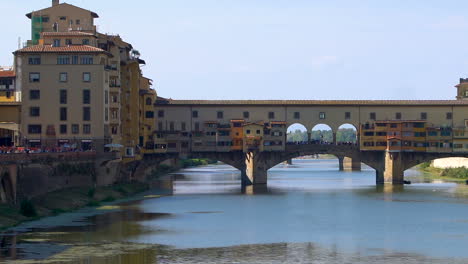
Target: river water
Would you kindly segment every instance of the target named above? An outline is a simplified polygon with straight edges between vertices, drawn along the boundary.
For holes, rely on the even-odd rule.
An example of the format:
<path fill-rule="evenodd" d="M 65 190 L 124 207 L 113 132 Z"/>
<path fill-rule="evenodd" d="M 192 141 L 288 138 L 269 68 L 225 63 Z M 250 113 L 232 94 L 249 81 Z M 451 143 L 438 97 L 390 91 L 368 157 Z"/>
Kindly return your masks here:
<path fill-rule="evenodd" d="M 227 165 L 213 165 L 187 169 L 174 174 L 174 195 L 161 197 L 153 196 L 157 191 L 150 192 L 140 199 L 94 209 L 86 208 L 75 212 L 28 223 L 0 235 L 0 263 L 219 263 L 468 263 L 468 188 L 464 185 L 440 182 L 432 182 L 415 170 L 406 171 L 406 178 L 414 183 L 403 187 L 375 186 L 375 171 L 366 167 L 360 172 L 338 172 L 338 160 L 294 160 L 294 165 L 279 165 L 269 171 L 268 188 L 240 188 L 240 173 Z"/>

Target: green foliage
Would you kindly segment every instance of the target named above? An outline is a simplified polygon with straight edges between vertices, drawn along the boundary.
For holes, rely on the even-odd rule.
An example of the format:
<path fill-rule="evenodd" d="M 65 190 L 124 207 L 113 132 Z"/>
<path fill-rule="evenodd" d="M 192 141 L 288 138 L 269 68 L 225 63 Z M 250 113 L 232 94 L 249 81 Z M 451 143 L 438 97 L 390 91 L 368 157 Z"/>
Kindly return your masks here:
<path fill-rule="evenodd" d="M 197 166 L 212 164 L 216 163 L 217 161 L 206 159 L 187 159 L 181 161 L 181 167 L 184 168 L 192 167 Z"/>
<path fill-rule="evenodd" d="M 464 167 L 461 167 L 457 168 L 448 168 L 443 170 L 441 174 L 441 176 L 446 177 L 464 179 L 468 179 L 468 168 Z"/>
<path fill-rule="evenodd" d="M 24 216 L 29 217 L 33 217 L 37 216 L 37 213 L 34 204 L 29 200 L 22 200 L 20 204 L 20 213 Z"/>
<path fill-rule="evenodd" d="M 95 188 L 91 188 L 90 190 L 89 188 L 87 195 L 89 198 L 93 198 L 95 194 Z"/>
<path fill-rule="evenodd" d="M 425 162 L 421 164 L 420 163 L 420 168 L 425 169 L 429 168 L 430 166 L 431 168 L 431 162 Z"/>

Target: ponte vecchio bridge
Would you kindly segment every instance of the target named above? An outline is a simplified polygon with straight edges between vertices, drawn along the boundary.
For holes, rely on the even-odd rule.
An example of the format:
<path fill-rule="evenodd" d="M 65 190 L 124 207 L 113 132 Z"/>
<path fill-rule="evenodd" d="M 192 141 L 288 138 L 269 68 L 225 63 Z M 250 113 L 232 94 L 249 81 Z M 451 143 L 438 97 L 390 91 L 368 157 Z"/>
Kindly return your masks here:
<path fill-rule="evenodd" d="M 332 154 L 338 157 L 341 168 L 345 158 L 349 159 L 352 169 L 360 169 L 361 162 L 375 169 L 377 184 L 389 183 L 394 184 L 403 184 L 405 170 L 421 163 L 443 157 L 468 157 L 468 101 L 465 95 L 455 100 L 402 100 L 386 101 L 361 100 L 353 101 L 319 100 L 271 100 L 263 101 L 241 100 L 175 100 L 159 98 L 155 104 L 155 133 L 146 143 L 147 157 L 168 154 L 216 159 L 239 169 L 242 173 L 243 184 L 267 184 L 267 169 L 292 158 L 314 154 Z M 308 142 L 293 145 L 287 144 L 287 128 L 295 124 L 302 124 L 308 131 Z M 349 124 L 356 128 L 358 138 L 356 144 L 337 144 L 336 133 L 341 124 Z M 325 144 L 311 140 L 311 129 L 318 124 L 327 124 L 333 131 L 333 142 Z"/>

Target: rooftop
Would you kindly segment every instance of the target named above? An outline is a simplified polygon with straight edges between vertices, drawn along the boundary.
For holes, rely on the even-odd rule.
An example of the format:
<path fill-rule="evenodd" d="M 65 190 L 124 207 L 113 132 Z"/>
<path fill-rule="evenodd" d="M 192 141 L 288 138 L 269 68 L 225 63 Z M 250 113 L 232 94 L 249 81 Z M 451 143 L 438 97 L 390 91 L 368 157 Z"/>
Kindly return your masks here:
<path fill-rule="evenodd" d="M 85 45 L 71 45 L 65 46 L 55 47 L 51 45 L 35 45 L 33 46 L 32 46 L 17 50 L 15 53 L 65 53 L 69 52 L 84 53 L 104 53 L 109 55 L 111 54 L 102 49 L 91 46 Z"/>
<path fill-rule="evenodd" d="M 99 18 L 98 14 L 89 10 L 83 8 L 77 7 L 77 6 L 66 3 L 63 3 L 50 7 L 34 11 L 26 14 L 27 17 L 31 19 L 33 14 L 33 13 L 41 11 L 41 12 L 54 8 L 62 6 L 67 6 L 90 12 L 92 17 L 95 18 Z"/>
<path fill-rule="evenodd" d="M 468 100 L 183 100 L 163 99 L 162 97 L 158 97 L 157 104 L 172 105 L 200 105 L 202 106 L 219 105 L 277 105 L 284 106 L 288 105 L 295 106 L 310 106 L 319 105 L 342 106 L 371 105 L 387 105 L 391 106 L 396 105 L 437 105 L 444 106 L 461 105 L 468 106 Z"/>
<path fill-rule="evenodd" d="M 0 77 L 15 77 L 16 75 L 14 71 L 10 70 L 0 70 Z"/>

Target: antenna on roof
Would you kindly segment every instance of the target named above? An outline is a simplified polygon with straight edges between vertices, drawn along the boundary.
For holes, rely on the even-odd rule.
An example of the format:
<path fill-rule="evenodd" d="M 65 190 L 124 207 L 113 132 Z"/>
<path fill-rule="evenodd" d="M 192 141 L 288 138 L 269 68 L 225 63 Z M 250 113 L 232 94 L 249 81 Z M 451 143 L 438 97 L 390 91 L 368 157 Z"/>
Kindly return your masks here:
<path fill-rule="evenodd" d="M 18 37 L 18 49 L 21 49 L 21 37 Z"/>
<path fill-rule="evenodd" d="M 52 0 L 52 6 L 54 6 L 59 5 L 59 0 Z"/>

